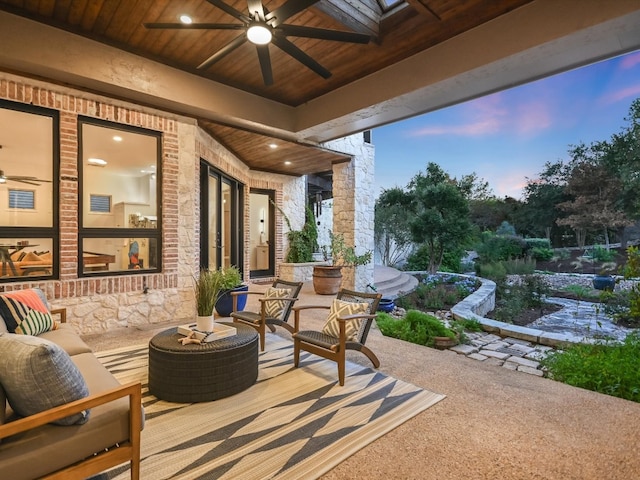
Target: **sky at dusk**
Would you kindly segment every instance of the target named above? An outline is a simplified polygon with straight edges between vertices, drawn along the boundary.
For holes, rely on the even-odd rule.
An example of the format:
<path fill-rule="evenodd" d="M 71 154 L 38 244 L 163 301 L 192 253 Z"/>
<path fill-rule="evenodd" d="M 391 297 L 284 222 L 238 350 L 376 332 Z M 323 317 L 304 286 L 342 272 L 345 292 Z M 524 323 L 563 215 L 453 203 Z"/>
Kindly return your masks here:
<path fill-rule="evenodd" d="M 510 196 L 520 200 L 527 178 L 535 179 L 547 161 L 569 160 L 568 151 L 571 145 L 611 139 L 611 135 L 621 131 L 632 101 L 640 96 L 640 51 L 629 54 L 524 85 L 444 109 L 378 128 L 374 130 L 376 196 L 385 188 L 405 187 L 416 173 L 425 171 L 428 162 L 438 163 L 449 175 L 457 178 L 474 172 L 488 182 L 494 194 L 499 197 Z"/>

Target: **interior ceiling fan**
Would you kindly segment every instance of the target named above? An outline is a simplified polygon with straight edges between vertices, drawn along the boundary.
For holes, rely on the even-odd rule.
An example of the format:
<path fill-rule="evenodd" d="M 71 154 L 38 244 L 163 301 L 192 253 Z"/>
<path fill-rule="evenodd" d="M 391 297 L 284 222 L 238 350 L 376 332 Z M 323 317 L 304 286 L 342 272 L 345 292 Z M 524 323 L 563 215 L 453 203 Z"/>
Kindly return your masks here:
<path fill-rule="evenodd" d="M 273 77 L 269 49 L 271 43 L 325 79 L 331 77 L 331 72 L 289 41 L 287 37 L 300 37 L 351 43 L 367 44 L 370 40 L 370 35 L 295 25 L 283 23 L 289 18 L 315 4 L 319 0 L 289 0 L 271 12 L 258 0 L 247 0 L 249 15 L 240 12 L 221 0 L 206 0 L 211 4 L 237 19 L 242 24 L 198 23 L 143 23 L 144 27 L 150 29 L 191 29 L 214 30 L 241 30 L 242 34 L 214 53 L 196 68 L 201 69 L 208 68 L 248 41 L 255 44 L 265 85 L 273 85 Z"/>
<path fill-rule="evenodd" d="M 41 182 L 51 183 L 51 180 L 46 180 L 31 176 L 23 176 L 5 175 L 4 171 L 0 169 L 0 184 L 5 183 L 9 181 L 19 182 L 32 185 L 39 186 Z"/>
<path fill-rule="evenodd" d="M 49 180 L 40 179 L 36 177 L 30 176 L 23 176 L 5 175 L 4 171 L 0 169 L 0 184 L 3 184 L 9 181 L 19 182 L 32 185 L 39 186 L 41 182 L 51 183 L 51 181 Z M 0 149 L 2 149 L 2 145 L 0 145 Z"/>

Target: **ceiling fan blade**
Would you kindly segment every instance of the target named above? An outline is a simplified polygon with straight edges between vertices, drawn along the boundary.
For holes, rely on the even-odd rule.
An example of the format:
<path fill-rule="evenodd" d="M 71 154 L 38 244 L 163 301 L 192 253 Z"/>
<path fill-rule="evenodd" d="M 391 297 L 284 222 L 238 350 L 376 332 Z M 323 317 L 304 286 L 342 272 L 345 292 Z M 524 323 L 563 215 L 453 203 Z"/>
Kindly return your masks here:
<path fill-rule="evenodd" d="M 227 4 L 219 0 L 206 0 L 211 4 L 244 23 L 250 23 L 251 19 L 239 11 Z"/>
<path fill-rule="evenodd" d="M 265 12 L 261 0 L 247 0 L 248 8 L 250 16 L 256 21 L 265 22 Z M 253 15 L 257 14 L 257 18 Z"/>
<path fill-rule="evenodd" d="M 266 21 L 274 27 L 278 26 L 285 22 L 289 18 L 315 4 L 319 0 L 289 0 L 284 4 L 277 8 L 272 12 L 266 14 Z"/>
<path fill-rule="evenodd" d="M 370 42 L 370 36 L 365 34 L 323 29 L 288 24 L 286 25 L 282 25 L 278 28 L 287 36 L 292 36 L 344 42 L 366 44 Z"/>
<path fill-rule="evenodd" d="M 273 84 L 273 77 L 272 70 L 268 45 L 256 45 L 259 60 L 262 73 L 263 79 L 265 85 L 269 86 Z"/>
<path fill-rule="evenodd" d="M 8 177 L 7 180 L 9 181 L 13 181 L 27 184 L 36 186 L 40 186 L 40 184 L 35 182 L 24 179 L 20 179 L 12 178 Z"/>
<path fill-rule="evenodd" d="M 174 23 L 143 23 L 143 26 L 148 29 L 169 29 L 192 30 L 204 29 L 221 30 L 237 30 L 244 29 L 246 25 L 240 24 L 229 24 L 207 23 L 194 23 L 190 24 Z"/>
<path fill-rule="evenodd" d="M 197 67 L 199 69 L 205 69 L 209 67 L 223 58 L 248 40 L 244 34 L 237 37 L 225 46 L 212 55 Z"/>
<path fill-rule="evenodd" d="M 312 58 L 286 39 L 275 35 L 272 39 L 273 44 L 316 73 L 326 79 L 331 76 L 331 72 L 326 69 Z"/>

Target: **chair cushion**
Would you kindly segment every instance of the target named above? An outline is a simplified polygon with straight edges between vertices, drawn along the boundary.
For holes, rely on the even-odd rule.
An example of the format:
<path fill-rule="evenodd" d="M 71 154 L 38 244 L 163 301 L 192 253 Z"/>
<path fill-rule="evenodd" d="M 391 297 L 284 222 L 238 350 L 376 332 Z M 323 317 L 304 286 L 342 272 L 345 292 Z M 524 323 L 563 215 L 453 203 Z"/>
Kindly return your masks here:
<path fill-rule="evenodd" d="M 339 324 L 338 317 L 344 317 L 357 314 L 368 314 L 370 310 L 370 306 L 367 302 L 363 303 L 348 302 L 334 299 L 331 306 L 327 320 L 322 330 L 323 333 L 339 338 Z M 350 341 L 358 340 L 360 328 L 362 324 L 362 319 L 356 319 L 345 323 L 346 339 Z"/>
<path fill-rule="evenodd" d="M 18 415 L 27 416 L 88 396 L 89 390 L 79 370 L 65 351 L 53 342 L 34 336 L 3 333 L 0 337 L 0 382 L 4 389 L 10 406 Z M 89 419 L 89 410 L 52 422 L 60 425 L 83 424 Z"/>
<path fill-rule="evenodd" d="M 285 308 L 288 306 L 289 302 L 285 301 L 278 301 L 275 300 L 271 301 L 265 302 L 265 312 L 267 317 L 278 318 L 282 319 Z M 291 293 L 291 289 L 269 287 L 265 292 L 264 298 L 288 298 Z"/>
<path fill-rule="evenodd" d="M 55 323 L 49 312 L 49 309 L 44 294 L 40 289 L 32 288 L 5 293 L 0 296 L 0 315 L 3 319 L 6 325 L 8 332 L 12 333 L 30 335 L 37 335 L 55 328 Z"/>

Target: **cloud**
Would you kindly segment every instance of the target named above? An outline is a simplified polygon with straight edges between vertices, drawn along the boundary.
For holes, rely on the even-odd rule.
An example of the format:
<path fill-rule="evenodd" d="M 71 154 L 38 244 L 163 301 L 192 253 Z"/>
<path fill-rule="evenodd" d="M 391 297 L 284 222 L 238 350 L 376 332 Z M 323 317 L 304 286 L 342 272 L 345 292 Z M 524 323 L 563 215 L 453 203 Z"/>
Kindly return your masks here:
<path fill-rule="evenodd" d="M 635 53 L 630 54 L 623 57 L 620 63 L 620 68 L 624 70 L 630 69 L 634 67 L 640 63 L 640 51 Z"/>
<path fill-rule="evenodd" d="M 640 83 L 630 86 L 608 93 L 600 98 L 600 103 L 604 105 L 614 104 L 615 103 L 640 96 Z"/>
<path fill-rule="evenodd" d="M 514 95 L 513 93 L 506 95 L 502 92 L 481 98 L 452 108 L 450 117 L 456 118 L 450 124 L 444 120 L 439 124 L 416 128 L 407 134 L 412 137 L 435 136 L 450 135 L 464 137 L 475 137 L 493 135 L 515 134 L 528 136 L 547 129 L 552 126 L 552 116 L 550 112 L 550 106 L 538 97 L 537 101 L 533 102 L 524 100 L 530 95 Z M 430 119 L 437 118 L 432 115 Z"/>

